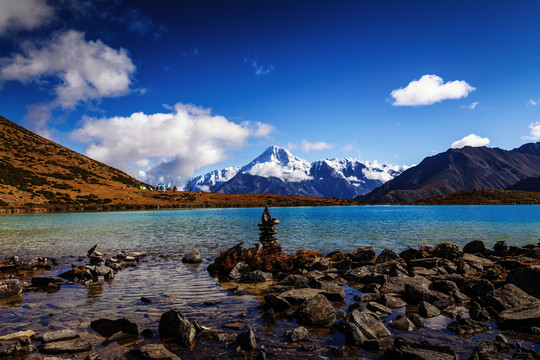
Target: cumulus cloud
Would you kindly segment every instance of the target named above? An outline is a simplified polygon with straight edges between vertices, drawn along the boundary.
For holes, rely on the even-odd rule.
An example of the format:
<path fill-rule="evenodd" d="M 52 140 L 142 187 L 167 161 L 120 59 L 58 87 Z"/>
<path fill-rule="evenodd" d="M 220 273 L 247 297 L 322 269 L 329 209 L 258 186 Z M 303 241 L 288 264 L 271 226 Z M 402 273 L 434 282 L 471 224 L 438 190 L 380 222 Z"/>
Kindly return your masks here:
<path fill-rule="evenodd" d="M 43 0 L 8 0 L 4 1 L 0 1 L 0 36 L 6 35 L 7 33 L 18 30 L 31 30 L 37 28 L 50 22 L 54 15 L 54 10 Z"/>
<path fill-rule="evenodd" d="M 525 136 L 524 139 L 535 140 L 539 140 L 540 138 L 540 122 L 536 122 L 534 123 L 530 123 L 528 127 L 531 129 L 531 135 L 529 136 Z"/>
<path fill-rule="evenodd" d="M 55 97 L 53 101 L 47 104 L 40 104 L 40 108 L 47 108 L 49 112 L 56 107 L 67 109 L 74 108 L 78 103 L 91 100 L 98 100 L 104 97 L 116 97 L 124 95 L 129 92 L 135 67 L 125 49 L 116 50 L 100 41 L 89 41 L 85 39 L 85 33 L 73 30 L 54 34 L 50 40 L 39 42 L 28 41 L 21 44 L 21 52 L 8 57 L 0 58 L 0 84 L 9 81 L 18 81 L 24 84 L 37 83 L 46 88 L 51 87 Z M 36 121 L 29 112 L 28 116 L 31 121 Z M 40 118 L 42 123 L 46 123 L 47 119 Z"/>
<path fill-rule="evenodd" d="M 269 164 L 258 164 L 248 171 L 249 174 L 268 178 L 269 177 L 285 178 L 289 181 L 293 182 L 297 182 L 309 180 L 312 180 L 313 178 L 303 170 L 283 167 L 273 165 L 265 166 Z"/>
<path fill-rule="evenodd" d="M 436 75 L 424 75 L 418 80 L 413 80 L 404 88 L 397 89 L 392 91 L 391 95 L 394 99 L 393 106 L 410 106 L 429 105 L 449 99 L 457 99 L 467 97 L 469 93 L 476 89 L 464 81 L 451 81 L 444 83 L 443 79 Z"/>
<path fill-rule="evenodd" d="M 489 144 L 491 140 L 487 138 L 483 138 L 474 134 L 470 134 L 461 139 L 456 141 L 452 143 L 451 148 L 458 149 L 468 146 L 476 147 L 485 146 Z"/>
<path fill-rule="evenodd" d="M 327 150 L 325 149 L 330 149 L 333 147 L 329 144 L 324 142 L 311 143 L 303 139 L 302 143 L 301 148 L 303 152 L 309 152 L 313 150 L 316 151 Z"/>
<path fill-rule="evenodd" d="M 128 117 L 96 118 L 84 118 L 82 126 L 71 134 L 75 140 L 90 143 L 86 148 L 86 155 L 90 157 L 121 169 L 144 180 L 150 181 L 161 178 L 170 180 L 191 177 L 195 171 L 223 160 L 227 158 L 227 151 L 244 146 L 249 137 L 253 136 L 248 124 L 240 125 L 218 115 L 212 115 L 210 110 L 195 106 L 178 103 L 170 113 L 145 114 L 141 112 L 135 113 Z"/>
<path fill-rule="evenodd" d="M 377 169 L 367 168 L 362 169 L 362 171 L 363 175 L 368 179 L 373 180 L 378 180 L 384 183 L 393 179 L 395 177 L 388 173 L 388 172 Z"/>
<path fill-rule="evenodd" d="M 269 74 L 274 70 L 274 66 L 273 65 L 265 66 L 259 63 L 258 59 L 254 59 L 249 55 L 247 55 L 244 59 L 244 64 L 247 64 L 251 66 L 255 72 L 255 75 L 260 76 Z"/>
<path fill-rule="evenodd" d="M 252 135 L 255 137 L 268 137 L 271 133 L 275 131 L 275 127 L 269 124 L 258 122 L 257 123 L 256 121 L 254 130 L 252 131 Z"/>

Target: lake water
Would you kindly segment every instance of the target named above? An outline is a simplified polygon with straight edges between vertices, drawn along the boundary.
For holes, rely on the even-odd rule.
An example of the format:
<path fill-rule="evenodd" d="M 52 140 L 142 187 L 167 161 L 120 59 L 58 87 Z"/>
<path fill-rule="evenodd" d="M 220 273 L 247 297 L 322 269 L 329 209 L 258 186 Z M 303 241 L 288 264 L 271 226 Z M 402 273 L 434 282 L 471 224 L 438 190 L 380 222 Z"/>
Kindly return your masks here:
<path fill-rule="evenodd" d="M 140 329 L 150 328 L 156 333 L 160 315 L 171 308 L 182 310 L 190 320 L 197 320 L 204 325 L 220 327 L 227 322 L 241 319 L 237 315 L 247 310 L 249 315 L 241 320 L 253 329 L 266 347 L 276 344 L 292 358 L 298 355 L 298 348 L 287 344 L 282 335 L 285 330 L 296 327 L 292 322 L 280 321 L 276 327 L 269 327 L 262 322 L 259 311 L 261 288 L 250 285 L 219 283 L 207 273 L 206 267 L 220 252 L 243 241 L 247 247 L 258 241 L 258 228 L 263 208 L 246 208 L 92 213 L 55 213 L 0 216 L 0 259 L 16 255 L 23 259 L 39 256 L 54 257 L 60 261 L 60 267 L 40 275 L 56 275 L 71 266 L 83 264 L 86 260 L 82 258 L 93 245 L 98 244 L 98 250 L 110 257 L 120 251 L 141 251 L 151 254 L 135 268 L 129 268 L 118 273 L 113 281 L 84 286 L 76 284 L 65 285 L 56 293 L 33 292 L 25 293 L 20 304 L 0 304 L 0 335 L 15 331 L 31 329 L 37 332 L 49 329 L 72 328 L 91 341 L 99 352 L 107 350 L 108 358 L 117 358 L 126 351 L 119 345 L 109 345 L 106 349 L 100 345 L 102 339 L 89 328 L 90 321 L 102 318 L 127 318 L 137 323 Z M 540 237 L 540 206 L 356 206 L 358 207 L 271 208 L 271 215 L 281 220 L 277 236 L 287 253 L 302 249 L 312 249 L 327 253 L 334 250 L 353 250 L 362 246 L 374 246 L 378 251 L 388 247 L 398 251 L 423 244 L 432 245 L 441 241 L 452 241 L 462 246 L 472 240 L 482 240 L 489 246 L 502 239 L 515 246 L 538 242 Z M 487 332 L 465 340 L 445 330 L 433 332 L 434 327 L 445 328 L 450 319 L 441 316 L 431 320 L 432 326 L 414 333 L 408 337 L 461 344 L 459 350 L 461 357 L 468 358 L 477 341 L 493 340 L 494 332 Z M 183 355 L 187 358 L 204 358 L 208 351 L 231 352 L 225 345 L 203 344 Z M 344 341 L 341 333 L 309 335 L 314 343 L 326 345 L 342 345 Z M 183 253 L 198 248 L 205 259 L 202 265 L 187 265 L 180 262 Z M 340 307 L 345 309 L 359 291 L 347 287 L 347 301 Z M 141 295 L 150 298 L 153 303 L 147 304 L 140 301 Z M 363 358 L 378 358 L 362 350 Z M 210 300 L 220 302 L 210 307 L 203 304 Z M 155 335 L 150 341 L 156 342 L 160 339 Z M 353 352 L 350 357 L 360 356 Z"/>

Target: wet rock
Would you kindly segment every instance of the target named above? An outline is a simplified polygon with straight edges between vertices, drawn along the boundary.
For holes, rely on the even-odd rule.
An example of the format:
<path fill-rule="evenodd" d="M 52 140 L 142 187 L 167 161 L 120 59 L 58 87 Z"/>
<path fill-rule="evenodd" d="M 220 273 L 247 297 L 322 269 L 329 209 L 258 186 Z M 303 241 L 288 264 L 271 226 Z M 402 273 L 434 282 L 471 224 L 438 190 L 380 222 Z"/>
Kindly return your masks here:
<path fill-rule="evenodd" d="M 117 343 L 122 344 L 132 343 L 136 342 L 138 338 L 138 334 L 132 334 L 121 332 L 120 332 L 113 334 L 110 338 L 106 339 L 101 345 L 104 346 L 108 346 L 109 344 L 117 342 Z"/>
<path fill-rule="evenodd" d="M 391 315 L 393 311 L 390 308 L 378 303 L 374 302 L 368 302 L 365 306 L 367 309 L 375 313 L 381 318 Z"/>
<path fill-rule="evenodd" d="M 390 308 L 396 309 L 397 308 L 401 308 L 405 306 L 406 306 L 406 302 L 400 297 L 396 294 L 397 295 L 391 294 L 385 294 L 381 296 L 380 302 L 384 305 Z"/>
<path fill-rule="evenodd" d="M 344 301 L 346 297 L 345 293 L 341 286 L 335 283 L 329 282 L 321 282 L 321 286 L 322 294 L 332 301 Z"/>
<path fill-rule="evenodd" d="M 75 339 L 71 340 L 59 341 L 54 342 L 41 344 L 38 348 L 41 353 L 46 354 L 53 354 L 74 353 L 90 351 L 92 349 L 92 345 L 87 340 L 79 339 Z"/>
<path fill-rule="evenodd" d="M 496 345 L 492 342 L 491 341 L 487 342 L 481 343 L 475 348 L 475 350 L 472 356 L 469 360 L 499 360 L 499 357 Z"/>
<path fill-rule="evenodd" d="M 142 297 L 140 298 L 141 302 L 148 304 L 148 303 L 152 303 L 152 300 L 148 298 L 144 297 Z"/>
<path fill-rule="evenodd" d="M 382 285 L 380 289 L 380 293 L 395 293 L 403 295 L 405 292 L 405 285 L 409 284 L 421 285 L 428 288 L 431 282 L 426 278 L 422 276 L 418 276 L 410 277 L 392 277 L 386 280 Z"/>
<path fill-rule="evenodd" d="M 272 274 L 268 272 L 264 272 L 260 270 L 257 270 L 246 273 L 241 279 L 241 282 L 248 283 L 257 283 L 270 281 L 274 280 Z"/>
<path fill-rule="evenodd" d="M 320 259 L 312 265 L 312 269 L 317 270 L 323 271 L 329 269 L 331 265 L 330 262 L 330 260 L 326 258 L 322 258 Z"/>
<path fill-rule="evenodd" d="M 370 261 L 374 259 L 376 255 L 375 251 L 374 249 L 370 247 L 365 247 L 367 248 L 359 248 L 355 251 L 353 251 L 350 255 L 351 260 L 353 260 L 353 262 L 357 262 Z"/>
<path fill-rule="evenodd" d="M 451 295 L 458 291 L 459 291 L 459 289 L 456 283 L 450 280 L 437 280 L 439 281 L 434 281 L 429 287 L 429 289 L 436 290 L 448 295 Z"/>
<path fill-rule="evenodd" d="M 319 289 L 305 288 L 299 289 L 293 289 L 285 292 L 280 295 L 282 298 L 286 299 L 289 303 L 294 304 L 299 304 L 316 295 L 322 294 L 323 290 Z"/>
<path fill-rule="evenodd" d="M 264 297 L 266 305 L 271 308 L 278 312 L 281 312 L 291 308 L 291 304 L 285 299 L 283 297 L 272 294 L 269 294 Z"/>
<path fill-rule="evenodd" d="M 228 278 L 232 280 L 238 280 L 244 276 L 248 271 L 249 273 L 250 266 L 245 263 L 241 261 L 234 266 L 228 275 Z"/>
<path fill-rule="evenodd" d="M 505 310 L 498 314 L 497 324 L 501 330 L 517 330 L 525 332 L 529 332 L 531 328 L 540 324 L 540 307 L 538 302 Z"/>
<path fill-rule="evenodd" d="M 440 315 L 440 310 L 436 307 L 425 301 L 423 301 L 419 303 L 418 308 L 418 312 L 421 316 L 425 318 L 429 318 L 434 317 Z"/>
<path fill-rule="evenodd" d="M 392 334 L 384 325 L 376 314 L 364 308 L 359 308 L 352 311 L 347 317 L 345 323 L 345 334 L 346 344 L 354 346 L 361 346 L 366 341 L 381 338 L 388 337 Z"/>
<path fill-rule="evenodd" d="M 307 325 L 327 327 L 331 326 L 336 321 L 336 316 L 333 305 L 330 302 L 324 295 L 319 294 L 309 298 L 301 304 L 294 314 L 295 318 L 297 318 L 299 322 Z"/>
<path fill-rule="evenodd" d="M 26 337 L 30 338 L 36 334 L 33 330 L 28 330 L 24 331 L 20 331 L 1 336 L 0 337 L 0 341 L 5 341 L 16 340 L 20 338 Z"/>
<path fill-rule="evenodd" d="M 119 319 L 115 320 L 107 319 L 100 319 L 98 320 L 92 321 L 90 325 L 93 330 L 102 336 L 108 338 L 114 334 L 118 332 L 123 332 L 131 334 L 138 334 L 138 325 L 126 319 Z"/>
<path fill-rule="evenodd" d="M 250 351 L 255 349 L 257 345 L 255 335 L 252 330 L 248 330 L 248 331 L 237 335 L 236 341 L 238 344 L 243 350 Z"/>
<path fill-rule="evenodd" d="M 402 338 L 396 338 L 393 347 L 385 352 L 380 358 L 382 360 L 456 360 L 459 358 L 449 346 L 441 345 L 431 345 L 426 342 L 418 343 L 414 341 Z"/>
<path fill-rule="evenodd" d="M 383 249 L 382 251 L 377 258 L 376 261 L 377 264 L 384 263 L 395 259 L 398 258 L 398 254 L 394 251 L 390 249 Z"/>
<path fill-rule="evenodd" d="M 468 336 L 489 330 L 490 326 L 482 322 L 478 321 L 469 319 L 464 319 L 464 318 L 453 322 L 453 323 L 449 324 L 447 328 L 458 335 L 463 336 Z"/>
<path fill-rule="evenodd" d="M 507 353 L 508 353 L 513 349 L 516 347 L 511 343 L 508 340 L 505 336 L 501 334 L 497 334 L 496 338 L 495 338 L 494 342 L 497 348 L 498 352 Z"/>
<path fill-rule="evenodd" d="M 408 315 L 408 317 L 415 326 L 417 328 L 423 328 L 425 325 L 423 321 L 421 316 L 417 313 L 412 313 Z"/>
<path fill-rule="evenodd" d="M 146 338 L 152 338 L 153 336 L 153 331 L 150 329 L 144 329 L 141 333 L 142 336 Z"/>
<path fill-rule="evenodd" d="M 351 259 L 347 258 L 343 260 L 338 262 L 334 265 L 337 270 L 343 272 L 347 271 L 351 269 L 353 263 Z"/>
<path fill-rule="evenodd" d="M 497 241 L 494 246 L 493 249 L 496 254 L 500 256 L 505 254 L 509 249 L 509 247 L 506 241 Z"/>
<path fill-rule="evenodd" d="M 234 321 L 223 325 L 223 327 L 236 330 L 241 330 L 245 328 L 246 328 L 246 326 L 243 322 L 239 321 Z"/>
<path fill-rule="evenodd" d="M 513 284 L 517 286 L 529 294 L 540 294 L 540 265 L 533 265 L 531 266 L 518 268 L 514 269 L 509 273 L 507 278 L 507 282 Z"/>
<path fill-rule="evenodd" d="M 131 351 L 132 354 L 139 359 L 144 360 L 180 360 L 180 357 L 179 357 L 165 348 L 162 344 L 145 344 L 136 348 Z"/>
<path fill-rule="evenodd" d="M 436 256 L 450 260 L 454 260 L 463 256 L 463 250 L 457 245 L 453 243 L 447 242 L 440 242 L 435 246 L 434 251 L 434 252 Z"/>
<path fill-rule="evenodd" d="M 414 328 L 414 324 L 406 317 L 399 315 L 396 320 L 389 323 L 389 326 L 394 329 L 397 330 L 408 332 L 412 331 Z"/>
<path fill-rule="evenodd" d="M 531 304 L 537 304 L 536 306 L 540 307 L 540 300 L 528 294 L 515 285 L 513 284 L 505 284 L 505 285 L 492 291 L 482 298 L 481 304 L 486 307 L 492 307 L 498 312 L 513 308 L 525 306 Z"/>
<path fill-rule="evenodd" d="M 92 265 L 85 267 L 91 272 L 93 277 L 103 276 L 106 279 L 111 280 L 109 279 L 114 279 L 114 270 L 104 265 Z"/>
<path fill-rule="evenodd" d="M 489 248 L 485 245 L 483 241 L 477 240 L 475 240 L 468 243 L 464 246 L 463 251 L 465 253 L 476 254 L 480 254 L 484 255 L 489 253 Z"/>
<path fill-rule="evenodd" d="M 17 279 L 12 279 L 8 280 L 4 280 L 0 281 L 0 298 L 2 298 L 20 295 L 22 292 L 23 288 L 21 282 Z"/>
<path fill-rule="evenodd" d="M 35 351 L 35 347 L 31 345 L 27 344 L 21 344 L 19 341 L 14 344 L 8 346 L 0 350 L 0 358 L 18 359 L 27 357 Z"/>
<path fill-rule="evenodd" d="M 476 302 L 472 302 L 471 306 L 469 310 L 469 314 L 471 318 L 471 319 L 479 321 L 485 321 L 489 320 L 490 316 L 488 311 Z"/>
<path fill-rule="evenodd" d="M 195 264 L 201 263 L 203 260 L 201 255 L 198 249 L 196 249 L 188 253 L 182 258 L 182 262 L 184 263 Z"/>
<path fill-rule="evenodd" d="M 394 343 L 393 342 L 391 338 L 387 337 L 382 337 L 384 338 L 379 338 L 365 341 L 362 345 L 362 347 L 370 351 L 379 352 L 381 352 L 388 349 L 392 347 Z"/>
<path fill-rule="evenodd" d="M 512 360 L 535 360 L 540 359 L 540 352 L 537 351 L 533 349 L 527 349 L 523 348 L 521 344 L 517 342 L 517 349 L 513 356 L 512 355 Z"/>
<path fill-rule="evenodd" d="M 276 315 L 274 310 L 271 307 L 270 309 L 264 312 L 262 317 L 265 322 L 271 324 L 276 325 L 277 323 Z"/>
<path fill-rule="evenodd" d="M 309 334 L 308 330 L 304 327 L 300 326 L 296 328 L 285 332 L 284 336 L 288 338 L 288 340 L 292 343 L 297 343 L 302 341 L 308 338 Z"/>
<path fill-rule="evenodd" d="M 45 287 L 56 286 L 60 285 L 64 283 L 63 279 L 59 277 L 32 277 L 31 282 L 32 286 L 41 287 Z"/>
<path fill-rule="evenodd" d="M 429 302 L 438 307 L 437 302 L 441 303 L 441 306 L 448 305 L 453 301 L 450 296 L 438 291 L 429 289 L 427 283 L 417 282 L 413 282 L 405 285 L 404 298 L 409 304 L 415 305 L 423 301 Z"/>
<path fill-rule="evenodd" d="M 62 329 L 64 330 L 51 331 L 47 331 L 38 335 L 37 339 L 39 340 L 43 343 L 47 343 L 51 342 L 67 340 L 75 339 L 80 337 L 81 336 L 74 331 L 70 329 Z"/>
<path fill-rule="evenodd" d="M 196 334 L 194 326 L 190 323 L 182 312 L 173 310 L 163 313 L 160 319 L 159 326 L 159 334 L 161 339 L 169 339 L 173 340 L 180 345 L 185 347 L 189 347 L 191 346 Z"/>
<path fill-rule="evenodd" d="M 461 288 L 464 293 L 470 296 L 483 296 L 490 292 L 494 289 L 493 285 L 486 279 L 469 279 L 464 282 Z"/>

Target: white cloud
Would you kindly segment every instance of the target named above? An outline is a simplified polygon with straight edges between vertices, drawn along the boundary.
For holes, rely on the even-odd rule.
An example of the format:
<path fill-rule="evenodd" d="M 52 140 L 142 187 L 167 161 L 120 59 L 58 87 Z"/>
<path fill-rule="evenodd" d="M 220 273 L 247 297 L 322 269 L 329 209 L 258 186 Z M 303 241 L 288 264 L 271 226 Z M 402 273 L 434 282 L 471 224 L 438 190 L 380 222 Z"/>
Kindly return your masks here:
<path fill-rule="evenodd" d="M 469 105 L 462 106 L 462 108 L 465 108 L 473 110 L 477 108 L 476 107 L 481 103 L 477 102 L 474 102 Z"/>
<path fill-rule="evenodd" d="M 470 134 L 461 139 L 456 141 L 452 143 L 451 148 L 458 149 L 468 146 L 476 147 L 485 146 L 489 144 L 491 140 L 487 138 L 483 138 L 474 134 Z"/>
<path fill-rule="evenodd" d="M 85 118 L 82 127 L 72 133 L 74 139 L 90 143 L 86 148 L 86 155 L 90 157 L 121 169 L 134 176 L 141 175 L 141 170 L 146 176 L 145 180 L 152 181 L 161 177 L 169 181 L 173 179 L 192 177 L 195 171 L 226 159 L 228 151 L 245 145 L 247 139 L 252 135 L 248 124 L 239 125 L 219 115 L 212 115 L 209 109 L 179 103 L 174 106 L 174 110 L 168 113 L 145 114 L 141 112 L 135 113 L 128 117 L 97 118 Z"/>
<path fill-rule="evenodd" d="M 303 140 L 302 143 L 301 148 L 303 152 L 309 152 L 313 150 L 316 151 L 326 150 L 327 149 L 331 149 L 332 147 L 331 145 L 324 142 L 311 143 L 306 141 L 307 140 Z"/>
<path fill-rule="evenodd" d="M 362 169 L 362 172 L 367 179 L 374 180 L 378 180 L 384 183 L 393 179 L 395 177 L 390 174 L 390 173 L 376 169 L 375 169 L 366 168 Z"/>
<path fill-rule="evenodd" d="M 244 59 L 244 63 L 250 65 L 253 69 L 255 71 L 255 75 L 259 76 L 264 75 L 270 74 L 274 69 L 274 65 L 265 66 L 259 63 L 257 59 L 253 59 L 250 55 L 247 55 Z"/>
<path fill-rule="evenodd" d="M 268 178 L 269 177 L 275 177 L 283 179 L 287 179 L 287 181 L 298 182 L 308 180 L 312 180 L 314 177 L 309 176 L 306 172 L 300 169 L 294 169 L 278 166 L 273 165 L 275 164 L 257 164 L 248 171 L 249 174 Z"/>
<path fill-rule="evenodd" d="M 354 151 L 355 145 L 353 144 L 349 144 L 343 147 L 343 151 L 348 152 L 352 151 L 353 149 Z"/>
<path fill-rule="evenodd" d="M 288 150 L 292 150 L 297 148 L 297 144 L 290 142 L 286 145 L 286 149 Z"/>
<path fill-rule="evenodd" d="M 135 67 L 125 49 L 116 50 L 100 41 L 89 41 L 85 39 L 85 33 L 73 30 L 54 34 L 50 40 L 41 42 L 28 41 L 21 44 L 21 53 L 8 57 L 0 58 L 0 84 L 9 81 L 19 81 L 25 84 L 34 82 L 51 88 L 56 97 L 50 103 L 37 105 L 48 109 L 49 113 L 56 107 L 67 109 L 74 108 L 78 103 L 93 100 L 99 100 L 104 97 L 116 97 L 124 95 L 129 92 Z M 27 117 L 30 121 L 46 123 L 48 119 L 43 118 L 35 119 L 30 112 Z"/>
<path fill-rule="evenodd" d="M 407 106 L 430 105 L 448 99 L 458 99 L 463 97 L 467 97 L 470 92 L 476 89 L 464 81 L 452 81 L 444 83 L 442 78 L 436 75 L 424 75 L 418 80 L 413 80 L 404 88 L 397 89 L 392 91 L 391 95 L 395 100 L 392 105 L 397 106 Z"/>
<path fill-rule="evenodd" d="M 535 99 L 530 99 L 527 104 L 527 106 L 535 106 L 539 104 L 540 103 L 540 99 L 534 100 Z"/>
<path fill-rule="evenodd" d="M 530 122 L 529 127 L 531 130 L 531 136 L 528 136 L 524 137 L 525 139 L 534 140 L 539 140 L 540 138 L 540 122 L 534 122 L 536 123 L 531 123 Z"/>
<path fill-rule="evenodd" d="M 37 28 L 50 22 L 54 15 L 53 9 L 43 0 L 4 0 L 0 2 L 0 36 L 4 35 L 9 32 L 19 30 L 31 30 Z"/>
<path fill-rule="evenodd" d="M 255 123 L 255 128 L 252 132 L 253 137 L 266 137 L 270 135 L 271 133 L 275 131 L 275 127 L 269 124 L 258 122 Z"/>

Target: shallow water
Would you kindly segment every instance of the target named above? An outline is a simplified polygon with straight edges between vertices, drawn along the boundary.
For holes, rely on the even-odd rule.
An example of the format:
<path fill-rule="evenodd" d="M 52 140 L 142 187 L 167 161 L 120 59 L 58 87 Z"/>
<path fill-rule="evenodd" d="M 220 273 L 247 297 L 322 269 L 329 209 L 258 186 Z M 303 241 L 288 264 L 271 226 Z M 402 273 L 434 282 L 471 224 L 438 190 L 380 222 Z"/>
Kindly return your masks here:
<path fill-rule="evenodd" d="M 105 349 L 99 345 L 103 340 L 89 328 L 90 321 L 102 318 L 126 318 L 138 324 L 140 329 L 150 328 L 156 333 L 161 314 L 171 308 L 181 310 L 190 319 L 210 327 L 220 327 L 227 322 L 240 320 L 253 329 L 266 349 L 288 353 L 288 357 L 332 356 L 328 351 L 330 346 L 343 346 L 344 338 L 341 333 L 312 332 L 307 343 L 323 348 L 310 352 L 302 352 L 298 346 L 288 344 L 283 336 L 284 331 L 296 326 L 292 321 L 279 321 L 277 327 L 264 324 L 259 314 L 260 294 L 266 285 L 246 285 L 219 283 L 207 273 L 206 268 L 219 252 L 244 241 L 246 247 L 258 241 L 258 228 L 262 209 L 194 210 L 10 215 L 0 217 L 0 259 L 15 255 L 25 259 L 40 255 L 60 259 L 61 266 L 41 275 L 56 275 L 70 267 L 70 263 L 82 264 L 84 260 L 78 260 L 97 242 L 99 251 L 111 256 L 122 250 L 147 252 L 151 254 L 136 267 L 119 272 L 114 280 L 85 287 L 77 284 L 65 285 L 56 293 L 32 292 L 24 293 L 21 303 L 13 305 L 0 304 L 0 335 L 16 331 L 31 329 L 37 332 L 49 329 L 73 328 L 92 341 L 98 351 L 106 351 L 112 359 L 126 352 L 120 345 L 110 345 Z M 410 246 L 450 241 L 463 245 L 472 240 L 482 240 L 490 247 L 499 239 L 515 245 L 536 243 L 540 235 L 540 206 L 365 206 L 361 207 L 303 208 L 271 208 L 271 214 L 280 220 L 277 236 L 287 252 L 303 249 L 314 249 L 326 253 L 335 250 L 352 250 L 362 246 L 372 246 L 379 250 L 388 246 L 398 251 Z M 463 339 L 444 329 L 450 319 L 441 317 L 429 321 L 429 327 L 407 335 L 391 330 L 395 335 L 443 342 L 455 347 L 463 358 L 469 358 L 477 341 L 493 340 L 494 332 L 477 335 L 471 339 Z M 222 353 L 225 358 L 234 353 L 234 347 L 202 341 L 193 351 L 185 354 L 187 358 L 207 358 L 209 353 Z M 205 259 L 202 265 L 183 264 L 180 260 L 183 254 L 195 248 L 199 249 Z M 345 357 L 378 358 L 374 354 L 346 348 Z M 357 290 L 346 287 L 347 301 L 339 306 L 346 310 Z M 147 305 L 139 299 L 144 295 L 153 302 Z M 218 305 L 204 306 L 205 301 L 219 301 Z M 244 318 L 238 316 L 247 309 L 249 315 Z M 150 342 L 158 342 L 158 336 L 154 335 Z M 389 319 L 395 318 L 399 312 L 395 312 Z"/>

